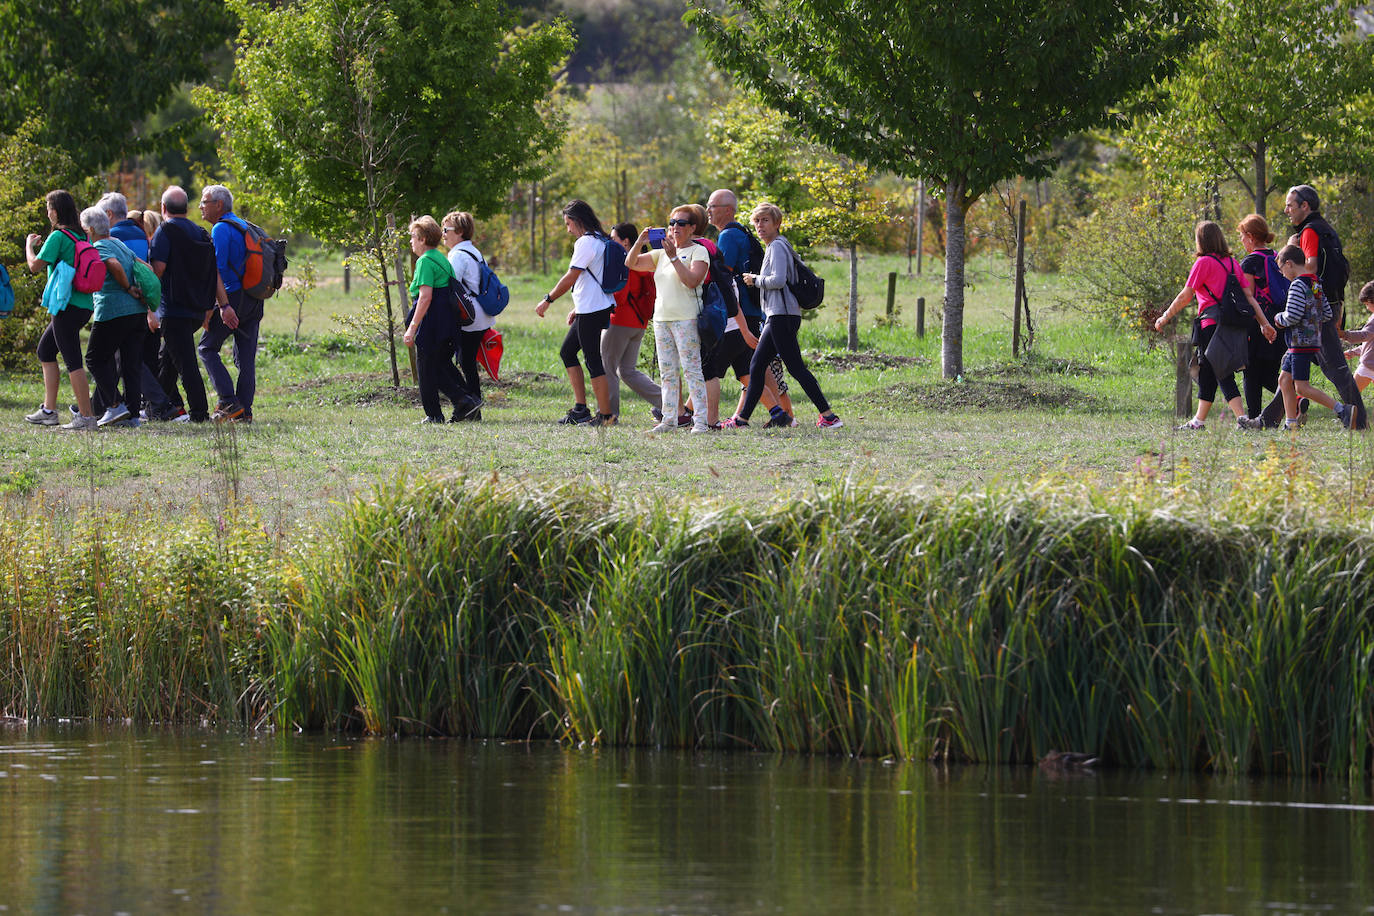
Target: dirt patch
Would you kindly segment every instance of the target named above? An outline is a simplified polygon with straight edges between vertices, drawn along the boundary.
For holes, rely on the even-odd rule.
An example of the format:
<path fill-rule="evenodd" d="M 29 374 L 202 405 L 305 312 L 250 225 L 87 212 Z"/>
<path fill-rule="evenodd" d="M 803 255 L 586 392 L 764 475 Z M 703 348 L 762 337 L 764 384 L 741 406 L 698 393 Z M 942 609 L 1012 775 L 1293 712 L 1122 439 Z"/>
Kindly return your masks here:
<path fill-rule="evenodd" d="M 391 405 L 412 406 L 419 403 L 418 389 L 410 382 L 408 369 L 403 372 L 402 386 L 394 389 L 390 383 L 390 375 L 383 373 L 347 373 L 321 378 L 306 379 L 287 386 L 288 390 L 313 399 L 321 405 L 346 405 L 363 406 Z M 554 375 L 542 372 L 512 372 L 495 381 L 482 375 L 483 399 L 494 404 L 505 402 L 510 390 L 559 381 Z"/>
<path fill-rule="evenodd" d="M 815 354 L 808 354 L 808 362 L 834 372 L 841 372 L 865 369 L 886 369 L 930 365 L 932 361 L 925 357 L 866 352 L 828 351 Z"/>
<path fill-rule="evenodd" d="M 941 411 L 951 411 L 971 409 L 1024 410 L 1092 407 L 1094 401 L 1091 397 L 1069 386 L 1042 380 L 1011 382 L 966 380 L 961 382 L 947 382 L 923 384 L 903 383 L 876 390 L 868 396 L 876 403 Z"/>

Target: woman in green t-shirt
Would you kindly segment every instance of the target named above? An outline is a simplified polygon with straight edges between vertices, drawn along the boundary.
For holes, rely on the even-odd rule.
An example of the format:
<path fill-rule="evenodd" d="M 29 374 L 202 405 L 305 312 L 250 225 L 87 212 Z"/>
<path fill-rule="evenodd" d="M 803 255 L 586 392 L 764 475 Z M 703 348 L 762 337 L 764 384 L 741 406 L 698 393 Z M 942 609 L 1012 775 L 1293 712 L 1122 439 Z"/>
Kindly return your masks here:
<path fill-rule="evenodd" d="M 80 415 L 61 428 L 68 429 L 94 429 L 96 425 L 90 400 L 88 382 L 83 366 L 80 333 L 92 316 L 92 294 L 73 290 L 69 302 L 54 314 L 37 347 L 44 383 L 44 400 L 37 411 L 24 417 L 29 423 L 48 426 L 58 425 L 59 417 L 56 411 L 59 388 L 59 370 L 57 360 L 59 353 L 65 363 Z M 26 238 L 26 264 L 34 274 L 46 268 L 50 276 L 54 265 L 60 262 L 75 266 L 75 238 L 86 239 L 79 223 L 78 209 L 72 195 L 64 190 L 53 190 L 46 195 L 47 215 L 53 230 L 36 251 L 40 236 L 35 232 Z"/>
<path fill-rule="evenodd" d="M 424 215 L 409 224 L 411 248 L 417 259 L 409 291 L 415 304 L 407 319 L 407 327 L 402 340 L 407 346 L 414 347 L 420 400 L 426 416 L 422 423 L 445 423 L 439 394 L 447 396 L 454 406 L 453 422 L 461 421 L 481 406 L 468 392 L 454 363 L 459 327 L 449 300 L 449 284 L 454 275 L 450 262 L 437 250 L 442 238 L 440 226 L 432 216 Z"/>

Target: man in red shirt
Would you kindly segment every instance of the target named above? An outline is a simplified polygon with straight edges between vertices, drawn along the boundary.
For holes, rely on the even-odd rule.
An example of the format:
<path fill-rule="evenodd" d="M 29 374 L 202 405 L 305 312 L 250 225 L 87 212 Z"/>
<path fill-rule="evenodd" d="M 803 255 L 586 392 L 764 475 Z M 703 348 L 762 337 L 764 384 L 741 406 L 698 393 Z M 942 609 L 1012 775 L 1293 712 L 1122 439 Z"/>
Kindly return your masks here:
<path fill-rule="evenodd" d="M 1332 311 L 1332 318 L 1321 327 L 1321 350 L 1316 360 L 1323 373 L 1333 384 L 1342 402 L 1353 407 L 1350 426 L 1355 429 L 1366 429 L 1367 423 L 1366 412 L 1360 392 L 1345 357 L 1337 330 L 1343 326 L 1343 309 L 1344 291 L 1349 273 L 1349 265 L 1344 256 L 1339 236 L 1320 213 L 1319 196 L 1314 188 L 1305 184 L 1291 187 L 1286 196 L 1284 211 L 1296 229 L 1288 242 L 1300 246 L 1307 261 L 1303 273 L 1316 275 Z M 1264 411 L 1264 419 L 1274 426 L 1278 421 L 1280 399 L 1276 398 Z"/>

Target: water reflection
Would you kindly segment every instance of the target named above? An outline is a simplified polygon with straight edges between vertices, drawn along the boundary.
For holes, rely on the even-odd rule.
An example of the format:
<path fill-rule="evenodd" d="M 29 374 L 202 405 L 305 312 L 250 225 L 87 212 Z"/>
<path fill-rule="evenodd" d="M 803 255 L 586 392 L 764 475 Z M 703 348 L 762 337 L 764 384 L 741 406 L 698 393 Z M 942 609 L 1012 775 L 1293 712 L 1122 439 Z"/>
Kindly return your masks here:
<path fill-rule="evenodd" d="M 76 727 L 0 730 L 0 909 L 24 913 L 195 912 L 421 912 L 742 913 L 892 912 L 1239 913 L 1265 911 L 1373 912 L 1369 800 L 1329 786 L 1112 773 L 1056 777 L 1034 769 L 953 768 L 769 756 L 573 750 L 544 745 L 191 734 Z"/>

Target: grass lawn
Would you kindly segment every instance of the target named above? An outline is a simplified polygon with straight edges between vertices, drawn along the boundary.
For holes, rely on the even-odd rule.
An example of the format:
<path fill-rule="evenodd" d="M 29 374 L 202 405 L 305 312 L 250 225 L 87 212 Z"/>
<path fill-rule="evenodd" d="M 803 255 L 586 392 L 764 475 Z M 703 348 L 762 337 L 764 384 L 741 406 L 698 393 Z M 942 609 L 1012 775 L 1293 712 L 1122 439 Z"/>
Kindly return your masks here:
<path fill-rule="evenodd" d="M 1342 487 L 1367 478 L 1373 462 L 1370 436 L 1349 437 L 1319 408 L 1298 436 L 1236 432 L 1229 417 L 1200 435 L 1173 433 L 1171 363 L 1167 356 L 1084 318 L 1068 305 L 1075 294 L 1062 277 L 1031 275 L 1028 286 L 1037 335 L 1031 357 L 1011 358 L 1010 267 L 1001 258 L 980 258 L 971 265 L 964 343 L 966 373 L 961 383 L 940 378 L 939 264 L 920 278 L 907 278 L 905 258 L 872 256 L 860 264 L 860 353 L 845 351 L 847 263 L 822 261 L 829 302 L 802 330 L 802 350 L 846 426 L 841 430 L 816 430 L 813 410 L 796 385 L 801 429 L 650 436 L 648 406 L 623 390 L 623 425 L 604 431 L 554 425 L 572 402 L 557 352 L 564 328 L 558 306 L 540 321 L 532 309 L 557 276 L 506 276 L 513 302 L 499 321 L 506 347 L 500 384 L 487 384 L 483 423 L 424 428 L 407 372 L 401 390 L 392 390 L 384 351 L 340 347 L 332 315 L 358 309 L 367 298 L 359 283 L 345 296 L 337 261 L 321 259 L 321 284 L 306 304 L 297 346 L 295 302 L 285 294 L 267 303 L 255 425 L 226 431 L 171 423 L 81 435 L 28 426 L 21 419 L 42 397 L 38 370 L 0 378 L 0 492 L 19 498 L 38 494 L 57 507 L 139 501 L 177 511 L 215 505 L 233 481 L 270 519 L 291 520 L 314 512 L 404 468 L 456 470 L 540 482 L 582 480 L 621 493 L 670 501 L 795 492 L 845 479 L 950 490 L 998 484 L 1015 488 L 1045 475 L 1085 478 L 1110 488 L 1144 464 L 1176 470 L 1181 463 L 1220 485 L 1245 468 L 1276 457 Z M 889 269 L 898 271 L 899 320 L 881 327 Z M 916 337 L 916 297 L 926 297 L 926 336 Z M 739 388 L 731 378 L 722 401 L 732 405 Z M 641 362 L 652 374 L 652 346 L 646 342 Z"/>

